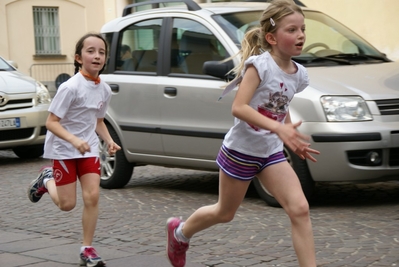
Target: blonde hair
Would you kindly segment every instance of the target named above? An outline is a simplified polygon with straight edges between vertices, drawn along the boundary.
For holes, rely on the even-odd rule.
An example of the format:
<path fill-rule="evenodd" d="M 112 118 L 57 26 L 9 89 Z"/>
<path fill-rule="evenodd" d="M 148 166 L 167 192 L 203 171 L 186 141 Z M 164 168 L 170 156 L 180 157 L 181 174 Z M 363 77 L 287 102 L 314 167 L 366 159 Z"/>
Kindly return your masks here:
<path fill-rule="evenodd" d="M 301 14 L 304 16 L 302 9 L 291 0 L 273 0 L 270 4 L 262 14 L 260 18 L 260 26 L 247 31 L 241 43 L 241 48 L 239 52 L 235 55 L 228 59 L 226 61 L 241 54 L 241 60 L 239 65 L 232 69 L 229 73 L 233 73 L 237 75 L 236 77 L 237 79 L 243 70 L 245 61 L 251 56 L 256 55 L 261 55 L 264 51 L 268 51 L 271 49 L 271 45 L 266 41 L 265 36 L 268 33 L 273 33 L 278 29 L 279 23 L 283 18 L 296 12 Z"/>

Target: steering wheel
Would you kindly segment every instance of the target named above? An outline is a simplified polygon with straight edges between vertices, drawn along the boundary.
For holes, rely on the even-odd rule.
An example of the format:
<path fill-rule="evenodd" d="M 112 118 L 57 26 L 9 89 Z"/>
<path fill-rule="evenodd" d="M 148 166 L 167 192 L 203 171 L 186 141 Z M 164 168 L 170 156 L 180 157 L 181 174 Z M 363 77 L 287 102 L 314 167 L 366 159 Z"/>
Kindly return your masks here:
<path fill-rule="evenodd" d="M 316 47 L 322 47 L 326 49 L 330 49 L 329 46 L 323 43 L 319 42 L 311 44 L 302 50 L 304 51 L 302 52 L 306 53 L 312 49 Z"/>

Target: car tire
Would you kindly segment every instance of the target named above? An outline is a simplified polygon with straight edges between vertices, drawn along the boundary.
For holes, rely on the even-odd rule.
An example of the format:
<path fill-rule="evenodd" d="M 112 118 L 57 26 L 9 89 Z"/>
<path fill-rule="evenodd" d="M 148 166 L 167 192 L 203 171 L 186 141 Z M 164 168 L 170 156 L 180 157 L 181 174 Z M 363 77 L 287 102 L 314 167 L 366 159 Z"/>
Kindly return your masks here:
<path fill-rule="evenodd" d="M 301 159 L 294 153 L 288 148 L 284 147 L 284 153 L 288 161 L 295 171 L 300 181 L 305 197 L 309 200 L 313 194 L 315 189 L 315 183 L 312 178 L 309 170 L 307 164 L 306 160 Z M 256 190 L 261 199 L 265 201 L 269 206 L 276 207 L 282 207 L 278 202 L 266 189 L 256 177 L 253 179 L 253 183 Z"/>
<path fill-rule="evenodd" d="M 118 136 L 115 130 L 111 126 L 107 124 L 108 130 L 114 142 L 121 146 L 121 150 L 117 151 L 114 156 L 110 156 L 107 151 L 107 145 L 100 137 L 100 154 L 101 174 L 100 187 L 107 189 L 112 189 L 123 188 L 130 180 L 132 176 L 134 167 L 135 165 L 127 160 L 122 145 Z"/>
<path fill-rule="evenodd" d="M 44 151 L 44 145 L 42 144 L 40 145 L 35 145 L 19 147 L 16 147 L 12 149 L 15 154 L 20 158 L 25 159 L 31 159 L 38 158 L 43 155 Z"/>

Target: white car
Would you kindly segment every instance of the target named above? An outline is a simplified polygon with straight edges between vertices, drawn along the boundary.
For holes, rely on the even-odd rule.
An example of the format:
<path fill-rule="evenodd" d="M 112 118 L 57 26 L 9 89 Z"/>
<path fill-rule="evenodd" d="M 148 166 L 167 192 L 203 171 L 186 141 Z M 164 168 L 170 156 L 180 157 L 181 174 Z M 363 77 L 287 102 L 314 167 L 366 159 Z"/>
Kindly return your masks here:
<path fill-rule="evenodd" d="M 126 7 L 122 16 L 104 25 L 101 31 L 110 44 L 110 56 L 106 71 L 101 77 L 112 87 L 113 94 L 106 120 L 113 137 L 123 148 L 115 157 L 109 157 L 104 149 L 101 154 L 102 170 L 101 186 L 105 188 L 116 188 L 125 186 L 131 178 L 134 166 L 147 164 L 208 170 L 218 170 L 215 160 L 225 134 L 233 124 L 231 109 L 234 92 L 217 102 L 223 90 L 227 72 L 240 60 L 219 63 L 224 59 L 237 53 L 246 30 L 258 24 L 258 19 L 268 3 L 234 2 L 200 4 L 186 0 L 183 5 L 133 12 L 136 8 L 151 4 L 168 5 L 175 1 L 156 1 L 133 4 Z M 399 179 L 399 62 L 393 62 L 355 33 L 322 12 L 304 7 L 307 39 L 302 54 L 293 59 L 307 68 L 310 80 L 310 86 L 295 96 L 290 106 L 290 112 L 293 121 L 304 121 L 298 130 L 311 137 L 311 147 L 322 152 L 317 157 L 318 163 L 301 160 L 287 149 L 285 151 L 287 158 L 297 173 L 307 198 L 311 196 L 316 182 L 372 182 Z M 278 206 L 277 201 L 254 178 L 254 184 L 259 194 L 269 205 Z M 127 45 L 132 55 L 126 60 L 120 59 Z"/>
<path fill-rule="evenodd" d="M 0 149 L 12 149 L 17 156 L 21 158 L 36 158 L 42 156 L 46 130 L 45 124 L 48 114 L 49 103 L 51 102 L 51 98 L 47 89 L 44 85 L 28 76 L 21 73 L 8 62 L 0 57 Z"/>

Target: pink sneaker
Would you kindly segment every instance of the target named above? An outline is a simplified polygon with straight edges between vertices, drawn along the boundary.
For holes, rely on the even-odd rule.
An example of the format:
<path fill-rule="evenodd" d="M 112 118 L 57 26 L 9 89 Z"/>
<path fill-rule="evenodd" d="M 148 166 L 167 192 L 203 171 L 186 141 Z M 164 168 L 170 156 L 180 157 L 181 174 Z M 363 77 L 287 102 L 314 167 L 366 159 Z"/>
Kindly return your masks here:
<path fill-rule="evenodd" d="M 166 226 L 167 236 L 167 241 L 166 250 L 168 258 L 173 267 L 184 267 L 186 262 L 186 251 L 188 250 L 189 244 L 187 243 L 178 241 L 175 236 L 175 231 L 182 221 L 181 219 L 174 217 L 172 217 L 167 220 Z"/>
<path fill-rule="evenodd" d="M 80 253 L 80 265 L 78 266 L 97 267 L 102 267 L 106 266 L 105 260 L 104 262 L 101 257 L 97 254 L 96 250 L 92 247 L 88 247 L 84 249 L 82 253 Z"/>

